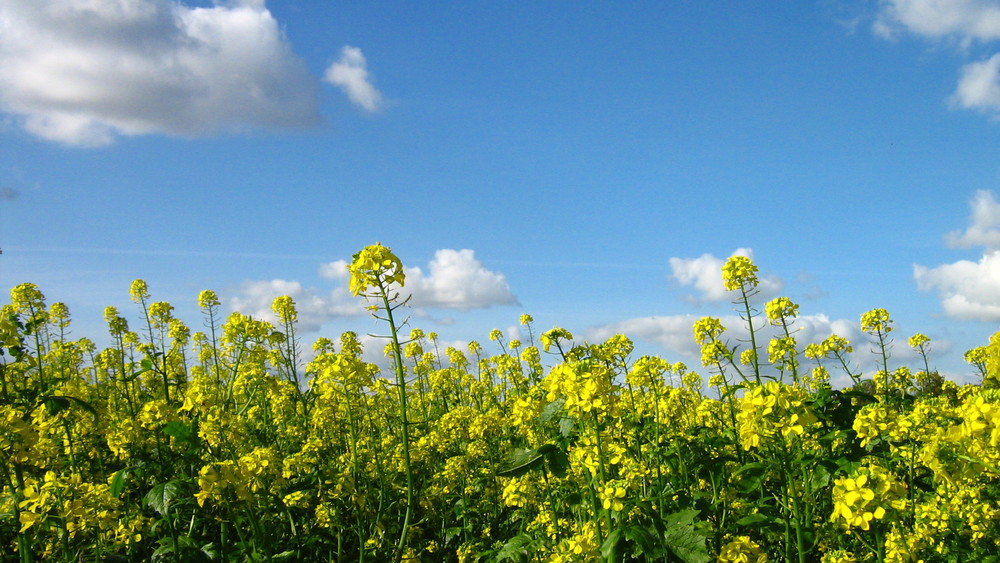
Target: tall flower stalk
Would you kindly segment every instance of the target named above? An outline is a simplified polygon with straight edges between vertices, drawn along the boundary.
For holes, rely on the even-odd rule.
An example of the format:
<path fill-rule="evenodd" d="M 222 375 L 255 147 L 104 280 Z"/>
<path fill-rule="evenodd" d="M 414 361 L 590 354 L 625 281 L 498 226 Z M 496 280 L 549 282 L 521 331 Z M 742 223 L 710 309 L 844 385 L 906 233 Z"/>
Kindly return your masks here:
<path fill-rule="evenodd" d="M 735 303 L 743 305 L 744 310 L 741 312 L 749 330 L 751 356 L 755 383 L 761 385 L 760 363 L 758 353 L 758 347 L 753 319 L 756 315 L 750 304 L 750 298 L 758 293 L 757 286 L 759 285 L 758 270 L 757 266 L 746 256 L 734 255 L 727 260 L 722 269 L 723 280 L 725 289 L 729 291 L 740 291 L 740 297 Z"/>
<path fill-rule="evenodd" d="M 400 301 L 397 289 L 404 285 L 405 277 L 401 261 L 388 248 L 376 243 L 353 255 L 352 262 L 348 267 L 351 276 L 349 288 L 353 295 L 362 296 L 372 303 L 369 307 L 374 317 L 388 323 L 391 353 L 394 364 L 399 401 L 399 412 L 401 424 L 404 470 L 406 477 L 406 507 L 402 527 L 393 560 L 399 561 L 402 556 L 413 514 L 414 500 L 414 482 L 411 461 L 406 379 L 397 325 L 393 314 L 396 309 L 405 305 L 408 299 Z"/>

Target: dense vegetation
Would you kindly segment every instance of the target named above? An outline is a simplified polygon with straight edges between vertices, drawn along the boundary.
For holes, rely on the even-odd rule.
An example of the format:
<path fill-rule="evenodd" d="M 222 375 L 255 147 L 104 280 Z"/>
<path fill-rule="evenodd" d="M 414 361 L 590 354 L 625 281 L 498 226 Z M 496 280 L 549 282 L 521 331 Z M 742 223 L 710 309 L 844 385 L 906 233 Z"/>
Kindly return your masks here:
<path fill-rule="evenodd" d="M 519 561 L 653 560 L 672 561 L 992 561 L 1000 555 L 1000 389 L 1000 337 L 966 355 L 982 384 L 957 386 L 928 369 L 929 339 L 918 333 L 907 340 L 924 361 L 914 368 L 890 363 L 892 320 L 881 308 L 862 314 L 860 327 L 874 345 L 877 368 L 861 374 L 850 342 L 836 335 L 809 345 L 795 341 L 798 306 L 782 297 L 755 308 L 756 268 L 746 257 L 731 257 L 722 275 L 750 332 L 747 342 L 731 342 L 719 320 L 705 317 L 692 327 L 708 377 L 655 356 L 633 357 L 631 340 L 621 334 L 601 343 L 572 345 L 572 334 L 558 327 L 536 335 L 529 315 L 520 317 L 528 340 L 508 342 L 498 330 L 490 334 L 492 354 L 474 341 L 464 350 L 441 347 L 435 334 L 401 328 L 403 266 L 388 248 L 375 244 L 354 255 L 350 288 L 384 324 L 390 373 L 363 361 L 360 340 L 354 333 L 317 341 L 306 366 L 295 331 L 297 309 L 288 296 L 274 300 L 275 324 L 234 313 L 221 320 L 219 300 L 211 290 L 199 294 L 204 330 L 192 333 L 165 302 L 153 302 L 145 283 L 137 279 L 130 291 L 142 318 L 136 330 L 112 307 L 105 314 L 113 346 L 99 351 L 89 339 L 68 339 L 69 311 L 28 283 L 14 287 L 0 319 L 0 542 L 11 561 L 375 561 L 398 560 Z M 831 373 L 849 375 L 852 387 L 831 389 Z"/>

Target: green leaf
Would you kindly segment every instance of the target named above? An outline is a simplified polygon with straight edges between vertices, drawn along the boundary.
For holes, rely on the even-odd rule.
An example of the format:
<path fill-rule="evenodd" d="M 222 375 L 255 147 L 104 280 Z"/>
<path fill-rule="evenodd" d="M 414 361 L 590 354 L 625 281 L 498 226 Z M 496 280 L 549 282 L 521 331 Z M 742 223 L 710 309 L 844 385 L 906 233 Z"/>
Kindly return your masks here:
<path fill-rule="evenodd" d="M 6 319 L 0 319 L 0 346 L 7 347 L 12 347 L 20 345 L 20 340 L 17 329 L 17 326 L 13 323 Z"/>
<path fill-rule="evenodd" d="M 553 419 L 558 414 L 562 411 L 563 406 L 565 402 L 565 398 L 559 398 L 544 407 L 539 416 L 539 421 L 543 423 Z"/>
<path fill-rule="evenodd" d="M 538 447 L 537 452 L 544 455 L 547 455 L 552 452 L 557 450 L 559 446 L 549 443 Z"/>
<path fill-rule="evenodd" d="M 533 551 L 531 548 L 534 540 L 529 536 L 525 534 L 520 534 L 507 542 L 496 555 L 495 561 L 502 561 L 506 560 L 517 561 L 526 560 L 529 551 Z"/>
<path fill-rule="evenodd" d="M 66 397 L 60 396 L 49 396 L 44 398 L 44 405 L 50 416 L 54 416 L 64 410 L 68 409 L 70 405 L 70 401 Z"/>
<path fill-rule="evenodd" d="M 154 366 L 153 362 L 149 358 L 143 359 L 140 363 L 141 368 L 121 380 L 123 382 L 130 382 L 134 380 L 143 374 L 153 370 Z"/>
<path fill-rule="evenodd" d="M 767 475 L 769 469 L 768 465 L 758 462 L 743 465 L 734 473 L 734 477 L 740 477 L 739 486 L 740 490 L 744 493 L 753 492 L 760 488 Z"/>
<path fill-rule="evenodd" d="M 603 558 L 608 561 L 615 561 L 620 560 L 620 554 L 618 551 L 618 547 L 622 540 L 622 533 L 620 528 L 616 528 L 610 532 L 601 547 L 601 553 Z"/>
<path fill-rule="evenodd" d="M 113 476 L 111 480 L 109 493 L 114 497 L 120 497 L 120 496 L 124 489 L 126 477 L 131 473 L 134 467 L 127 467 L 129 468 L 124 468 L 116 472 Z"/>
<path fill-rule="evenodd" d="M 559 431 L 562 436 L 567 437 L 571 434 L 575 425 L 575 419 L 571 417 L 564 417 L 559 420 Z"/>
<path fill-rule="evenodd" d="M 96 419 L 98 414 L 95 408 L 89 403 L 81 399 L 71 396 L 53 396 L 44 397 L 46 407 L 49 411 L 49 415 L 54 415 L 63 410 L 67 409 L 74 404 L 91 414 Z"/>
<path fill-rule="evenodd" d="M 514 477 L 522 475 L 534 468 L 541 466 L 545 457 L 535 449 L 523 449 L 516 450 L 507 456 L 501 467 L 500 471 L 497 472 L 497 476 Z"/>
<path fill-rule="evenodd" d="M 569 459 L 567 454 L 563 449 L 555 448 L 545 453 L 545 457 L 549 471 L 557 477 L 563 477 L 566 475 L 570 465 Z"/>
<path fill-rule="evenodd" d="M 196 437 L 191 425 L 180 421 L 171 421 L 164 426 L 163 431 L 165 434 L 178 440 L 184 442 L 192 442 L 196 441 Z"/>
<path fill-rule="evenodd" d="M 711 559 L 706 544 L 707 537 L 699 532 L 694 524 L 694 519 L 700 511 L 694 510 L 686 510 L 668 515 L 665 519 L 666 528 L 664 532 L 663 543 L 674 556 L 686 563 L 708 563 Z"/>
<path fill-rule="evenodd" d="M 761 513 L 754 514 L 751 514 L 735 522 L 739 526 L 757 526 L 763 523 L 772 521 L 774 519 Z"/>
<path fill-rule="evenodd" d="M 640 547 L 641 551 L 640 553 L 647 556 L 647 560 L 659 555 L 658 553 L 653 551 L 657 542 L 655 537 L 645 527 L 633 525 L 624 528 L 625 536 Z"/>
<path fill-rule="evenodd" d="M 182 483 L 177 480 L 172 480 L 165 483 L 157 484 L 148 492 L 144 498 L 146 505 L 160 514 L 164 516 L 168 513 L 171 503 L 182 491 Z"/>

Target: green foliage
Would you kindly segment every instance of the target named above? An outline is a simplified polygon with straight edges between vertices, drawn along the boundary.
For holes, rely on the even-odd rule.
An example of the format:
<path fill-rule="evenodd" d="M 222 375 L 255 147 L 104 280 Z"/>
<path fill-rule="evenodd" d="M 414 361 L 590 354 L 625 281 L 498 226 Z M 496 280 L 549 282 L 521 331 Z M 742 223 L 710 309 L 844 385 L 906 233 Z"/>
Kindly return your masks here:
<path fill-rule="evenodd" d="M 67 340 L 68 312 L 50 305 L 31 283 L 16 287 L 0 316 L 0 541 L 20 561 L 377 561 L 395 560 L 506 561 L 929 561 L 997 560 L 1000 529 L 1000 392 L 996 388 L 1000 335 L 969 355 L 985 384 L 958 386 L 929 369 L 927 336 L 910 339 L 924 365 L 891 366 L 891 318 L 880 308 L 862 316 L 877 370 L 864 374 L 849 342 L 835 335 L 814 343 L 795 343 L 797 305 L 782 297 L 759 310 L 753 305 L 757 269 L 742 259 L 725 270 L 739 311 L 755 338 L 733 347 L 718 319 L 702 319 L 694 327 L 708 381 L 684 365 L 649 356 L 632 358 L 632 343 L 622 334 L 597 344 L 575 343 L 569 331 L 556 327 L 534 340 L 530 316 L 521 317 L 531 340 L 504 342 L 501 332 L 491 335 L 499 350 L 492 355 L 475 342 L 463 350 L 441 346 L 435 334 L 414 330 L 404 339 L 392 314 L 406 303 L 397 293 L 405 278 L 400 262 L 382 246 L 358 254 L 353 289 L 373 300 L 376 315 L 388 326 L 391 373 L 362 360 L 362 345 L 354 333 L 318 341 L 308 365 L 300 365 L 293 301 L 286 297 L 275 301 L 280 327 L 238 314 L 221 320 L 215 294 L 200 295 L 206 331 L 191 333 L 166 303 L 152 303 L 145 283 L 133 284 L 132 296 L 142 312 L 142 331 L 134 332 L 114 308 L 105 312 L 113 345 L 100 351 L 87 339 Z M 853 381 L 847 389 L 830 388 L 831 372 Z M 768 345 L 764 318 L 777 335 Z"/>

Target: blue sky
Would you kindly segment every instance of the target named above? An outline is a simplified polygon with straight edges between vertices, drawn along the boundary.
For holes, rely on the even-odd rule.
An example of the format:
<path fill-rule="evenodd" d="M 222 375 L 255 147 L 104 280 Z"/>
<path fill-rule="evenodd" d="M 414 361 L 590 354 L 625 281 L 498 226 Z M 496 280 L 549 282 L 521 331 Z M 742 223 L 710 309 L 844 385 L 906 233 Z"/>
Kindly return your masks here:
<path fill-rule="evenodd" d="M 960 356 L 998 330 L 1000 306 L 1000 2 L 903 0 L 876 2 L 519 2 L 493 3 L 103 0 L 0 0 L 0 286 L 36 282 L 51 301 L 66 301 L 74 317 L 74 336 L 102 340 L 102 308 L 112 304 L 138 318 L 127 292 L 133 278 L 146 279 L 155 300 L 169 301 L 193 328 L 201 326 L 195 300 L 200 289 L 216 289 L 229 309 L 265 317 L 272 297 L 290 293 L 299 305 L 304 339 L 380 329 L 345 292 L 342 261 L 375 240 L 392 247 L 411 270 L 412 323 L 448 342 L 486 341 L 490 328 L 513 330 L 521 313 L 534 315 L 537 331 L 560 325 L 591 341 L 623 330 L 646 352 L 698 365 L 689 324 L 702 315 L 722 316 L 737 340 L 730 294 L 721 293 L 718 266 L 734 252 L 750 253 L 768 282 L 763 297 L 786 295 L 800 304 L 802 342 L 839 332 L 866 348 L 856 326 L 863 311 L 884 306 L 896 321 L 895 361 L 913 364 L 904 340 L 918 330 L 932 337 L 933 363 L 957 380 L 973 378 Z"/>

